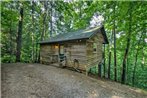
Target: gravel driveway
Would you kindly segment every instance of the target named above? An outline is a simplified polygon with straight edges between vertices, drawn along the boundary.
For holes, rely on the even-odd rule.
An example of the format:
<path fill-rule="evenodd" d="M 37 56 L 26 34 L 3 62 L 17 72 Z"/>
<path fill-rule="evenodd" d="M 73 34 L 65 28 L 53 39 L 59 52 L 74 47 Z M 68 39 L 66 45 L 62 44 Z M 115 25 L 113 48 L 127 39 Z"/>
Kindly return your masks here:
<path fill-rule="evenodd" d="M 147 96 L 146 92 L 142 92 L 142 90 L 130 87 L 113 82 L 104 80 L 99 80 L 83 75 L 85 74 L 78 73 L 70 70 L 39 64 L 30 64 L 16 63 L 13 63 L 9 64 L 2 64 L 2 70 L 1 68 L 2 76 L 2 98 L 147 98 Z"/>

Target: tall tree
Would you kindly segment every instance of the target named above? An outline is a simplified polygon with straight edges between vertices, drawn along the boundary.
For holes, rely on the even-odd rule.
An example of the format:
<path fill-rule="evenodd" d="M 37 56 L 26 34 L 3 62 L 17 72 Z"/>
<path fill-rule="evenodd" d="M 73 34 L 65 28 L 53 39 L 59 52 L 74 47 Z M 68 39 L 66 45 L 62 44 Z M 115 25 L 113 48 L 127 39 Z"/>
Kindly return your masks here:
<path fill-rule="evenodd" d="M 109 56 L 108 69 L 108 79 L 112 78 L 110 76 L 111 72 L 110 68 L 111 70 L 111 50 L 109 50 Z M 110 49 L 110 48 L 109 47 L 109 49 Z"/>
<path fill-rule="evenodd" d="M 16 58 L 16 62 L 20 62 L 21 51 L 22 43 L 22 32 L 23 26 L 22 28 L 23 24 L 23 6 L 21 2 L 20 4 L 20 14 L 18 26 L 17 40 L 17 45 Z"/>
<path fill-rule="evenodd" d="M 105 73 L 106 75 L 105 68 L 106 70 L 105 65 L 105 43 L 103 47 L 104 47 L 103 60 L 104 58 L 103 66 L 105 67 L 103 68 L 104 74 L 104 79 L 105 77 Z"/>
<path fill-rule="evenodd" d="M 137 47 L 135 57 L 134 67 L 133 71 L 132 82 L 133 87 L 135 83 L 135 76 L 137 64 L 138 60 L 139 51 L 142 47 L 142 51 L 144 47 L 144 37 L 142 36 L 145 36 L 145 31 L 146 33 L 145 28 L 145 23 L 143 23 L 142 31 L 140 36 L 139 39 L 138 44 L 137 42 Z M 143 44 L 141 48 L 140 47 L 141 42 L 142 40 Z"/>
<path fill-rule="evenodd" d="M 10 48 L 9 52 L 11 57 L 12 57 L 13 50 L 12 47 L 13 49 L 12 42 L 12 18 L 10 21 L 9 31 L 9 35 L 10 41 L 9 40 L 10 44 Z M 12 12 L 12 5 L 10 5 L 10 9 Z M 12 61 L 10 58 L 10 63 Z"/>
<path fill-rule="evenodd" d="M 101 67 L 102 63 L 100 62 L 98 65 L 98 76 L 101 77 Z"/>
<path fill-rule="evenodd" d="M 110 38 L 110 41 L 108 47 L 109 51 L 108 60 L 108 79 L 112 78 L 110 77 L 111 75 L 111 54 L 112 54 L 111 50 L 112 46 L 112 42 L 113 38 L 112 39 L 113 33 L 112 31 Z"/>
<path fill-rule="evenodd" d="M 46 22 L 47 12 L 46 14 L 47 10 L 47 4 L 46 6 L 47 2 L 48 1 L 44 1 L 43 3 L 44 7 L 43 16 L 43 24 L 42 22 L 43 26 L 41 37 L 41 41 L 44 40 L 46 29 L 46 24 L 45 26 Z"/>
<path fill-rule="evenodd" d="M 34 31 L 35 33 L 34 28 L 35 30 L 34 23 L 34 6 L 35 4 L 33 0 L 32 3 L 32 36 L 31 34 L 32 38 L 32 62 L 34 62 L 34 53 L 35 55 L 34 50 L 35 52 L 34 47 Z"/>
<path fill-rule="evenodd" d="M 50 1 L 50 9 L 51 7 L 50 12 L 50 37 L 52 37 L 53 33 L 53 18 L 52 20 L 53 14 L 53 1 Z"/>
<path fill-rule="evenodd" d="M 131 36 L 132 28 L 132 2 L 130 2 L 129 5 L 128 14 L 129 12 L 129 28 L 128 32 L 127 43 L 124 56 L 123 61 L 122 70 L 121 83 L 123 83 L 124 85 L 126 78 L 126 62 L 129 51 L 130 45 Z"/>
<path fill-rule="evenodd" d="M 114 37 L 114 80 L 117 81 L 117 70 L 116 57 L 116 34 L 115 27 L 116 29 L 115 25 L 116 15 L 115 14 L 116 6 L 116 2 L 114 2 L 113 15 L 114 13 L 113 24 L 113 31 L 114 35 L 113 33 Z"/>

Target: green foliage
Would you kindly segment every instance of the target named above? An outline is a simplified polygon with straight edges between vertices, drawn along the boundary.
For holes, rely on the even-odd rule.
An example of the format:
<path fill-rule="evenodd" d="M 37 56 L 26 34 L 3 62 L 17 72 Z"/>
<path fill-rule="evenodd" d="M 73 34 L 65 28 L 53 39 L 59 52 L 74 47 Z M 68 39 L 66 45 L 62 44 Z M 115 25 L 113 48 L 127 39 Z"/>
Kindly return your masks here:
<path fill-rule="evenodd" d="M 1 4 L 1 45 L 2 43 L 1 50 L 1 61 L 9 63 L 10 62 L 15 62 L 16 46 L 17 32 L 19 16 L 19 3 L 23 4 L 24 10 L 23 31 L 22 38 L 21 61 L 24 62 L 33 62 L 38 59 L 39 51 L 39 47 L 37 43 L 41 41 L 43 32 L 45 33 L 43 39 L 49 39 L 51 31 L 55 35 L 58 33 L 63 33 L 82 28 L 88 27 L 91 19 L 95 13 L 97 13 L 103 16 L 105 20 L 103 24 L 104 24 L 109 41 L 109 45 L 106 45 L 105 59 L 106 61 L 106 79 L 108 73 L 109 51 L 113 52 L 112 53 L 111 60 L 111 79 L 114 80 L 114 59 L 113 32 L 112 34 L 114 19 L 116 24 L 115 30 L 116 28 L 116 37 L 117 35 L 116 41 L 117 63 L 117 68 L 118 82 L 122 81 L 121 80 L 122 68 L 122 63 L 126 47 L 128 32 L 129 34 L 129 3 L 131 2 L 133 4 L 132 11 L 132 26 L 131 36 L 130 41 L 131 39 L 129 54 L 127 58 L 127 70 L 126 74 L 127 76 L 126 80 L 126 84 L 132 85 L 132 80 L 133 72 L 135 64 L 135 57 L 137 49 L 139 49 L 137 63 L 137 67 L 135 73 L 135 87 L 146 89 L 147 87 L 147 77 L 146 79 L 147 73 L 147 49 L 145 40 L 147 36 L 146 33 L 146 27 L 147 19 L 146 21 L 147 10 L 146 6 L 147 2 L 139 1 L 133 2 L 133 1 L 128 2 L 118 1 L 120 2 L 110 1 L 109 2 L 103 1 L 89 1 L 69 2 L 71 3 L 60 1 L 53 1 L 51 6 L 51 1 L 35 1 L 34 5 L 34 14 L 32 14 L 32 3 L 29 1 L 24 1 L 20 2 L 16 1 L 7 1 L 2 1 Z M 98 66 L 96 65 L 90 69 L 93 74 L 98 74 Z M 143 36 L 139 45 L 138 43 L 139 39 L 142 33 Z M 114 5 L 116 9 L 115 16 L 113 13 Z M 46 11 L 44 4 L 48 4 Z M 54 10 L 51 15 L 51 9 Z M 103 72 L 103 66 L 102 69 Z M 52 30 L 51 28 L 52 25 Z"/>

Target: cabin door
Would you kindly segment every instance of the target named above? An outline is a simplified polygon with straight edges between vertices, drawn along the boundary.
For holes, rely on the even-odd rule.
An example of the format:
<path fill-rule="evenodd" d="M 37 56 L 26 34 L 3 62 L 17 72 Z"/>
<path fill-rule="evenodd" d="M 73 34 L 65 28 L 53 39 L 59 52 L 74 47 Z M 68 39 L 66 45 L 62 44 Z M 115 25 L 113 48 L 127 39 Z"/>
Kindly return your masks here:
<path fill-rule="evenodd" d="M 60 44 L 59 53 L 60 62 L 64 61 L 65 59 L 64 47 L 65 46 L 61 45 Z"/>

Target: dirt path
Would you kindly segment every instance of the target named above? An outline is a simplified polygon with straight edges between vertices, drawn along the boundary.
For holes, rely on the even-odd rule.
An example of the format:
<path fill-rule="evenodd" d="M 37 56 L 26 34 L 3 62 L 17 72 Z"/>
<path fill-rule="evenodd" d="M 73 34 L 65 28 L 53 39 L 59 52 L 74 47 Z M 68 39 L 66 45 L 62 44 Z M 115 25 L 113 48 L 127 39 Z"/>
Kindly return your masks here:
<path fill-rule="evenodd" d="M 2 64 L 2 98 L 147 98 L 147 95 L 143 93 L 140 89 L 135 89 L 131 87 L 125 86 L 114 82 L 97 80 L 86 76 L 82 74 L 65 69 L 58 68 L 50 66 L 39 64 L 29 64 L 15 63 L 13 64 Z"/>

